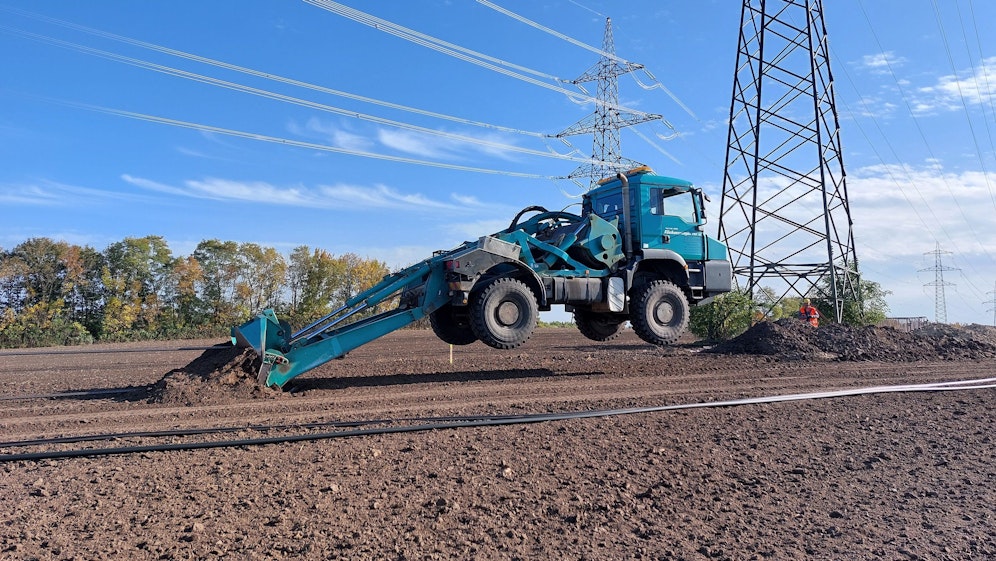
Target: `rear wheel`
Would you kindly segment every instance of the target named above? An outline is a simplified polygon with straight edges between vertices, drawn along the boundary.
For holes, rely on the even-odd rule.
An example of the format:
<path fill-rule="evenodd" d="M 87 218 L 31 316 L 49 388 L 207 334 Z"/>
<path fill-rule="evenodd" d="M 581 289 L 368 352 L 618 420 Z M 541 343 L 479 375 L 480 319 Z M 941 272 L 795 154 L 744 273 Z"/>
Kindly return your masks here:
<path fill-rule="evenodd" d="M 596 341 L 609 341 L 618 337 L 621 332 L 625 319 L 615 315 L 605 314 L 575 309 L 573 313 L 575 323 L 582 334 L 589 339 Z"/>
<path fill-rule="evenodd" d="M 490 282 L 472 297 L 470 308 L 470 325 L 477 338 L 489 346 L 500 349 L 513 349 L 528 340 L 536 326 L 538 318 L 538 308 L 535 297 L 530 289 L 522 282 L 512 278 L 502 277 Z"/>
<path fill-rule="evenodd" d="M 671 282 L 663 279 L 648 283 L 639 290 L 631 303 L 630 316 L 634 330 L 641 339 L 653 345 L 663 346 L 675 343 L 687 327 L 689 319 L 689 303 L 681 289 Z"/>
<path fill-rule="evenodd" d="M 459 308 L 446 304 L 429 314 L 429 323 L 436 336 L 444 342 L 454 345 L 467 345 L 475 342 L 477 338 L 470 326 L 469 318 L 466 308 Z"/>

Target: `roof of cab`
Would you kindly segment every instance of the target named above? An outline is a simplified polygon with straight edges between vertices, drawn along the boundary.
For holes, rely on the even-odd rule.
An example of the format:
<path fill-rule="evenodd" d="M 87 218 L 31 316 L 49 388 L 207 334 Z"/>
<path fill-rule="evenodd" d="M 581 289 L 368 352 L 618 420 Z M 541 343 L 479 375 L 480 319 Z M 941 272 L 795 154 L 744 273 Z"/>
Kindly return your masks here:
<path fill-rule="evenodd" d="M 686 180 L 658 175 L 648 166 L 641 166 L 624 172 L 623 173 L 632 184 L 638 184 L 645 183 L 655 185 L 662 185 L 684 187 L 691 187 L 692 183 Z M 599 188 L 602 187 L 620 183 L 616 175 L 602 179 L 597 182 Z"/>

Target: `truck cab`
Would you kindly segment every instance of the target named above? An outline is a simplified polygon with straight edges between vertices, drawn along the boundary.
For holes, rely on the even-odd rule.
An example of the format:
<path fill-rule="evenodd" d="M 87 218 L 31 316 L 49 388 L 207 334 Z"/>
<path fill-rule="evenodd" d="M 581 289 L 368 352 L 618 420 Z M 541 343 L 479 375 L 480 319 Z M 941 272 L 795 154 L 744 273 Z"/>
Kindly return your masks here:
<path fill-rule="evenodd" d="M 611 178 L 604 179 L 584 197 L 582 214 L 593 213 L 606 220 L 618 219 L 622 235 L 630 238 L 630 255 L 626 265 L 635 271 L 654 269 L 682 288 L 692 303 L 698 303 L 730 290 L 732 286 L 732 272 L 725 244 L 703 233 L 706 224 L 705 195 L 689 181 L 654 174 L 649 167 L 640 167 Z M 629 199 L 629 209 L 623 207 L 624 196 Z"/>

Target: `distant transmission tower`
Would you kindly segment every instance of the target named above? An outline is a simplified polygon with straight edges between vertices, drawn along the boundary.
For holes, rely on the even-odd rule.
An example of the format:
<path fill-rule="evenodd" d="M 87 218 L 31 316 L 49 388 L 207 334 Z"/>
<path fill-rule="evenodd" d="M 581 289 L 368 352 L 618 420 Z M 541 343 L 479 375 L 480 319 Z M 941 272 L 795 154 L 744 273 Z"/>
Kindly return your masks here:
<path fill-rule="evenodd" d="M 994 282 L 994 290 L 986 294 L 994 295 L 992 299 L 985 302 L 984 303 L 992 306 L 993 307 L 987 310 L 993 312 L 993 326 L 996 327 L 996 282 Z"/>
<path fill-rule="evenodd" d="M 837 322 L 842 320 L 845 301 L 861 304 L 857 263 L 840 144 L 840 136 L 821 0 L 744 0 L 731 109 L 719 235 L 728 245 L 737 284 L 753 296 L 759 288 L 771 288 L 780 300 L 791 293 L 800 296 L 818 295 L 834 303 Z"/>
<path fill-rule="evenodd" d="M 594 113 L 554 136 L 558 138 L 583 134 L 593 133 L 594 139 L 592 159 L 599 162 L 580 166 L 569 175 L 570 180 L 589 176 L 592 187 L 599 179 L 613 174 L 617 171 L 639 167 L 641 163 L 621 157 L 620 128 L 663 118 L 659 115 L 629 112 L 619 106 L 618 76 L 645 68 L 641 65 L 616 58 L 610 17 L 606 19 L 606 25 L 602 48 L 602 55 L 596 64 L 579 77 L 568 83 L 577 84 L 593 81 L 597 82 L 596 107 Z"/>
<path fill-rule="evenodd" d="M 935 255 L 935 263 L 934 267 L 919 270 L 922 271 L 931 271 L 935 272 L 935 281 L 924 285 L 935 287 L 935 323 L 947 323 L 945 293 L 944 286 L 955 286 L 952 284 L 943 280 L 943 271 L 954 271 L 958 270 L 957 268 L 947 267 L 942 264 L 942 255 L 951 254 L 951 252 L 941 251 L 939 241 L 934 251 L 925 253 L 924 255 Z"/>

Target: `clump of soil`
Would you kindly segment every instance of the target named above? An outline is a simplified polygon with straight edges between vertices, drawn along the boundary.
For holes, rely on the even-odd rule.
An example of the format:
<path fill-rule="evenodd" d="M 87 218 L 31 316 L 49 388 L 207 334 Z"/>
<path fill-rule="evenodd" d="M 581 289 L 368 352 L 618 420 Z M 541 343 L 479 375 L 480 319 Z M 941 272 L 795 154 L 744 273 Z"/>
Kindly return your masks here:
<path fill-rule="evenodd" d="M 262 361 L 251 348 L 241 348 L 231 345 L 219 345 L 210 348 L 184 367 L 170 371 L 152 387 L 150 394 L 150 402 L 181 406 L 188 406 L 225 403 L 251 398 L 273 396 L 274 392 L 257 384 L 256 376 Z"/>
<path fill-rule="evenodd" d="M 978 325 L 963 327 L 950 325 L 932 324 L 910 333 L 890 327 L 863 326 L 855 327 L 832 323 L 813 328 L 806 323 L 795 319 L 782 319 L 772 322 L 758 323 L 739 336 L 714 347 L 711 351 L 724 354 L 759 354 L 787 360 L 820 358 L 847 361 L 869 360 L 893 362 L 912 362 L 924 360 L 948 360 L 996 358 L 996 329 Z"/>

